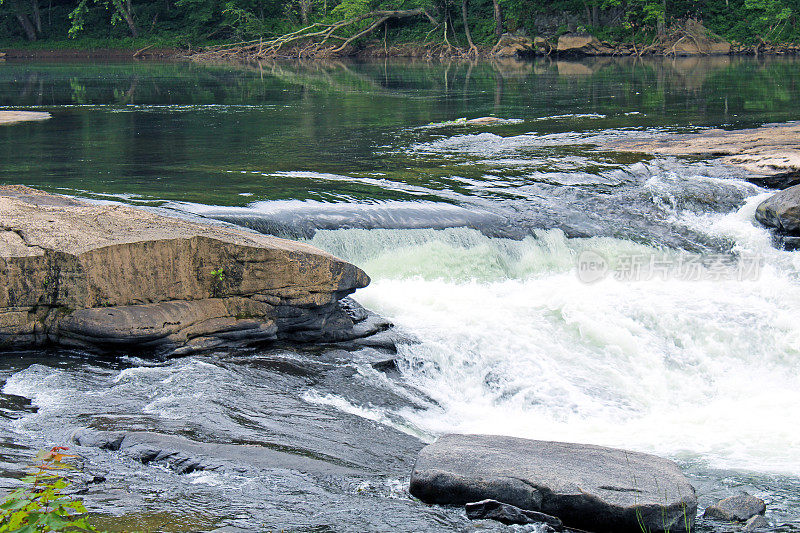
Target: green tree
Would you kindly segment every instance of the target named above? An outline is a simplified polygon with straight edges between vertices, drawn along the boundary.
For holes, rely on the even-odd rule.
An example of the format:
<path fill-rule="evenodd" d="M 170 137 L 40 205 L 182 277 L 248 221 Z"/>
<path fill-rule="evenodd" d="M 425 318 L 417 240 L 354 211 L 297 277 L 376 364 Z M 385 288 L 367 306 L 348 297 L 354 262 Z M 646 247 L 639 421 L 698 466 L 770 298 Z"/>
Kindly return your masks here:
<path fill-rule="evenodd" d="M 69 17 L 71 21 L 71 26 L 69 30 L 69 36 L 74 37 L 84 30 L 90 3 L 95 3 L 104 7 L 112 12 L 111 20 L 110 21 L 113 26 L 123 22 L 125 23 L 132 37 L 136 38 L 140 34 L 134 20 L 133 11 L 131 0 L 80 0 L 76 8 L 70 12 Z"/>

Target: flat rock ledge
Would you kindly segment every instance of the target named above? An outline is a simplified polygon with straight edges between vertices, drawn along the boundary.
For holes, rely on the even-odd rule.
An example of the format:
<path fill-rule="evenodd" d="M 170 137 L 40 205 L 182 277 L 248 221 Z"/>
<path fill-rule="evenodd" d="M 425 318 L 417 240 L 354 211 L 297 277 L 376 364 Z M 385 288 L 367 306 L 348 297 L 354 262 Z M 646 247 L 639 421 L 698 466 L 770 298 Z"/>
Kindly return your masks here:
<path fill-rule="evenodd" d="M 368 313 L 354 305 L 341 306 L 339 300 L 370 283 L 369 277 L 360 269 L 309 245 L 228 227 L 201 224 L 120 205 L 97 205 L 20 186 L 3 186 L 0 195 L 0 349 L 21 348 L 50 344 L 102 350 L 138 348 L 179 355 L 216 347 L 267 341 L 329 342 L 348 341 L 386 327 L 385 323 L 366 327 Z"/>
<path fill-rule="evenodd" d="M 692 529 L 697 509 L 697 502 L 694 489 L 674 462 L 647 454 L 590 445 L 530 440 L 504 436 L 451 434 L 443 436 L 420 452 L 411 476 L 410 493 L 427 503 L 459 505 L 489 499 L 556 517 L 567 527 L 599 532 L 686 531 Z"/>
<path fill-rule="evenodd" d="M 603 147 L 616 150 L 680 156 L 694 155 L 720 158 L 722 162 L 745 170 L 755 175 L 772 177 L 784 175 L 788 179 L 796 178 L 800 171 L 800 121 L 791 123 L 767 125 L 759 128 L 729 131 L 718 129 L 707 130 L 698 134 L 676 135 L 647 139 L 613 142 Z M 765 182 L 766 187 L 776 181 L 772 179 Z"/>
<path fill-rule="evenodd" d="M 168 468 L 178 474 L 187 474 L 197 471 L 210 470 L 214 471 L 245 472 L 249 469 L 287 469 L 306 472 L 345 475 L 356 475 L 364 473 L 361 469 L 334 464 L 330 462 L 261 446 L 198 442 L 177 436 L 147 432 L 99 431 L 81 427 L 72 434 L 71 441 L 79 446 L 99 448 L 104 450 L 120 452 L 147 465 L 158 465 Z"/>
<path fill-rule="evenodd" d="M 51 118 L 50 114 L 46 112 L 20 111 L 0 111 L 0 125 L 5 124 L 10 124 L 28 121 L 39 121 Z"/>

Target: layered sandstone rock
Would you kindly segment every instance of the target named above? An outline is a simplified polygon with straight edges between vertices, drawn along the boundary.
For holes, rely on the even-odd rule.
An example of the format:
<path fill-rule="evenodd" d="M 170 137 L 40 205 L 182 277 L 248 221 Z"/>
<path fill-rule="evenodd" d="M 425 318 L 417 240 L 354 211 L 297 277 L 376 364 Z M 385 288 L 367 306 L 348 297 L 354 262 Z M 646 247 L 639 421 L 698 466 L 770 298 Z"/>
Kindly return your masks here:
<path fill-rule="evenodd" d="M 607 147 L 618 150 L 674 155 L 694 155 L 718 157 L 727 164 L 742 168 L 756 175 L 771 176 L 800 172 L 800 146 L 797 141 L 800 137 L 800 123 L 795 122 L 777 125 L 767 125 L 757 128 L 731 131 L 718 129 L 711 129 L 698 134 L 675 135 L 646 139 L 609 143 Z"/>
<path fill-rule="evenodd" d="M 613 49 L 603 44 L 595 37 L 589 34 L 582 33 L 563 34 L 558 38 L 557 50 L 560 55 L 608 55 L 613 53 Z"/>
<path fill-rule="evenodd" d="M 504 33 L 500 38 L 492 50 L 492 54 L 498 57 L 510 57 L 529 54 L 533 53 L 534 49 L 534 43 L 532 39 L 525 35 L 514 33 Z"/>
<path fill-rule="evenodd" d="M 126 206 L 90 204 L 20 186 L 0 188 L 0 347 L 19 347 L 51 343 L 83 347 L 106 348 L 123 346 L 184 353 L 225 344 L 272 340 L 324 341 L 348 339 L 353 336 L 353 321 L 337 301 L 369 283 L 368 275 L 356 267 L 308 245 L 228 227 L 207 225 L 164 216 Z"/>

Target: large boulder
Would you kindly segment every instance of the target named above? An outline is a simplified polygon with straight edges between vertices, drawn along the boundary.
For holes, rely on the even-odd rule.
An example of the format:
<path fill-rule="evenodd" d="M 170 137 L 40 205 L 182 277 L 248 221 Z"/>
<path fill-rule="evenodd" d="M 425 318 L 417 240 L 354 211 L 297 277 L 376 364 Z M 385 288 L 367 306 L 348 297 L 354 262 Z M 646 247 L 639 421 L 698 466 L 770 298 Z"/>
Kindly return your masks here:
<path fill-rule="evenodd" d="M 337 301 L 369 283 L 368 275 L 356 267 L 308 245 L 220 225 L 210 225 L 164 216 L 127 206 L 91 204 L 19 186 L 0 188 L 0 346 L 21 347 L 50 343 L 82 347 L 105 348 L 113 347 L 144 348 L 184 353 L 221 345 L 281 339 L 305 341 L 346 339 L 353 336 L 354 322 Z"/>
<path fill-rule="evenodd" d="M 436 504 L 464 504 L 490 498 L 528 510 L 543 512 L 561 519 L 566 526 L 595 531 L 634 532 L 649 531 L 685 531 L 693 526 L 697 505 L 694 489 L 672 461 L 641 453 L 590 445 L 530 440 L 504 436 L 451 434 L 443 436 L 420 452 L 411 476 L 410 493 L 425 502 Z"/>
<path fill-rule="evenodd" d="M 794 185 L 775 194 L 761 203 L 757 208 L 755 214 L 755 218 L 760 222 L 766 226 L 777 229 L 781 233 L 792 235 L 800 235 L 800 185 Z"/>
<path fill-rule="evenodd" d="M 731 43 L 724 41 L 714 41 L 706 39 L 698 40 L 683 39 L 673 45 L 673 47 L 667 47 L 666 52 L 676 55 L 681 56 L 710 55 L 730 55 L 731 51 Z"/>
<path fill-rule="evenodd" d="M 517 33 L 503 33 L 500 38 L 492 50 L 492 54 L 498 57 L 511 57 L 519 55 L 524 55 L 533 53 L 534 49 L 534 44 L 529 36 Z"/>
<path fill-rule="evenodd" d="M 612 53 L 613 49 L 603 44 L 595 37 L 589 34 L 583 33 L 571 33 L 562 35 L 558 38 L 557 49 L 559 55 L 607 55 Z"/>

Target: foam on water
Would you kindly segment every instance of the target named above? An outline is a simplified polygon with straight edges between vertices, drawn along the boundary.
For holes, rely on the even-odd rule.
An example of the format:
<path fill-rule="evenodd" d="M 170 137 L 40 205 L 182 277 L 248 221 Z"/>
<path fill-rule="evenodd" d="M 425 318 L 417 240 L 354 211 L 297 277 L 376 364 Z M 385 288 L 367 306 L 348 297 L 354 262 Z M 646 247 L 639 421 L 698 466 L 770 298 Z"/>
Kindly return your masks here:
<path fill-rule="evenodd" d="M 486 132 L 455 135 L 424 142 L 412 144 L 407 150 L 412 153 L 430 153 L 442 155 L 485 155 L 498 154 L 505 155 L 539 148 L 595 144 L 604 144 L 611 141 L 629 138 L 644 139 L 657 138 L 672 132 L 658 128 L 649 128 L 645 131 L 638 129 L 617 128 L 597 131 L 573 131 L 547 134 L 529 133 L 505 137 L 497 134 Z M 546 120 L 559 117 L 545 117 Z"/>
<path fill-rule="evenodd" d="M 472 230 L 344 230 L 316 233 L 313 243 L 363 266 L 373 279 L 371 286 L 359 292 L 358 300 L 415 334 L 422 343 L 401 347 L 403 379 L 438 402 L 438 407 L 400 412 L 410 425 L 434 435 L 450 431 L 492 433 L 613 445 L 698 461 L 711 467 L 800 474 L 800 427 L 793 422 L 792 406 L 800 405 L 800 291 L 796 281 L 800 266 L 796 255 L 771 249 L 768 232 L 752 224 L 752 214 L 761 196 L 756 196 L 730 215 L 684 215 L 682 222 L 735 242 L 734 252 L 759 256 L 764 263 L 755 279 L 653 277 L 637 281 L 622 281 L 609 277 L 591 285 L 579 281 L 574 262 L 582 250 L 595 250 L 612 259 L 631 254 L 657 254 L 663 251 L 612 238 L 568 239 L 558 231 L 541 232 L 520 242 L 488 238 Z"/>
<path fill-rule="evenodd" d="M 41 364 L 34 364 L 11 375 L 3 385 L 2 392 L 29 398 L 38 411 L 25 415 L 15 422 L 17 428 L 32 433 L 41 431 L 56 419 L 62 418 L 66 421 L 74 414 L 76 406 L 108 413 L 126 413 L 132 416 L 151 415 L 161 419 L 179 420 L 186 417 L 187 406 L 202 406 L 204 418 L 213 420 L 225 417 L 221 408 L 207 397 L 213 397 L 213 390 L 232 382 L 232 378 L 219 367 L 197 359 L 187 359 L 163 366 L 139 366 L 116 371 L 96 366 L 88 367 L 83 371 L 64 370 Z M 65 442 L 70 429 L 65 424 L 61 438 Z"/>
<path fill-rule="evenodd" d="M 329 406 L 343 412 L 355 415 L 362 418 L 380 423 L 393 428 L 410 435 L 425 438 L 424 433 L 407 423 L 402 419 L 391 413 L 389 413 L 384 409 L 373 406 L 366 407 L 357 405 L 343 397 L 335 394 L 320 394 L 315 391 L 311 390 L 304 394 L 303 399 L 312 404 Z"/>

